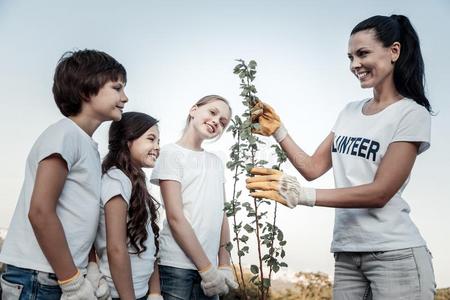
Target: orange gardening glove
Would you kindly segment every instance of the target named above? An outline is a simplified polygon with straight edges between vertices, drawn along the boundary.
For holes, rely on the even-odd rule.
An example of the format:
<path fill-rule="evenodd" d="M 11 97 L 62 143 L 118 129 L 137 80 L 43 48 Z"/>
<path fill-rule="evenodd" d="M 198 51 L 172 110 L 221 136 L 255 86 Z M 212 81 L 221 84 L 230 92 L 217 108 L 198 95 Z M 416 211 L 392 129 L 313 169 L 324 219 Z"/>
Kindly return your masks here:
<path fill-rule="evenodd" d="M 253 197 L 262 198 L 274 200 L 281 204 L 292 208 L 298 205 L 314 206 L 316 199 L 316 193 L 315 189 L 302 187 L 294 176 L 285 175 L 284 173 L 276 169 L 262 168 L 257 167 L 250 170 L 250 173 L 257 176 L 246 178 L 246 188 L 250 190 L 256 190 L 249 194 Z"/>
<path fill-rule="evenodd" d="M 280 118 L 271 106 L 260 101 L 258 101 L 251 110 L 251 118 L 253 123 L 259 123 L 260 127 L 257 129 L 253 129 L 253 133 L 259 134 L 265 136 L 270 136 L 274 134 L 276 130 L 280 127 L 281 123 Z"/>

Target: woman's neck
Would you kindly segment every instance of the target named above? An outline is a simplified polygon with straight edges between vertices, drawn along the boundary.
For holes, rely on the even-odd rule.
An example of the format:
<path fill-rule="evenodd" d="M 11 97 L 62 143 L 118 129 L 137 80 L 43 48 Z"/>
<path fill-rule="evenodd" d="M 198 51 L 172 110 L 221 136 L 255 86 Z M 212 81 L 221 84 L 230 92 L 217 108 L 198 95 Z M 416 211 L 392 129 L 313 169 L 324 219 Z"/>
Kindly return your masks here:
<path fill-rule="evenodd" d="M 381 105 L 388 105 L 399 100 L 403 98 L 403 97 L 397 90 L 394 83 L 393 78 L 389 78 L 389 79 L 384 81 L 384 83 L 377 86 L 373 88 L 373 101 L 378 104 Z"/>

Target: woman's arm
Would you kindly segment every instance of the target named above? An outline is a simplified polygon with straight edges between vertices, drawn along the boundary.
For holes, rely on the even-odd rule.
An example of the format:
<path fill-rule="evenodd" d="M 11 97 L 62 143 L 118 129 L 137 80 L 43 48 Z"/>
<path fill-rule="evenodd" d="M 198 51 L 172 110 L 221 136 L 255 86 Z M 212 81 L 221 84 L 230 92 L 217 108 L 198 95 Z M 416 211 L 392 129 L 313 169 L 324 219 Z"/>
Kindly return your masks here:
<path fill-rule="evenodd" d="M 331 148 L 335 134 L 332 131 L 317 148 L 313 155 L 309 155 L 300 148 L 290 136 L 289 134 L 280 142 L 280 146 L 286 153 L 289 160 L 293 165 L 306 180 L 311 181 L 323 175 L 332 167 L 331 152 Z"/>
<path fill-rule="evenodd" d="M 226 246 L 230 241 L 230 234 L 228 218 L 227 219 L 226 213 L 224 213 L 223 218 L 221 230 L 220 242 L 220 246 L 218 255 L 219 267 L 222 266 L 227 266 L 231 265 L 229 252 L 226 250 Z"/>
<path fill-rule="evenodd" d="M 63 281 L 74 276 L 78 271 L 71 255 L 61 222 L 56 213 L 56 207 L 68 174 L 67 163 L 58 155 L 53 155 L 48 157 L 40 162 L 37 169 L 35 183 L 32 195 L 28 217 L 39 245 L 59 280 Z"/>
<path fill-rule="evenodd" d="M 408 178 L 414 164 L 416 158 L 419 144 L 410 142 L 395 142 L 390 144 L 382 160 L 372 183 L 347 188 L 329 189 L 320 189 L 316 190 L 316 205 L 320 206 L 344 208 L 381 208 L 394 196 Z"/>
<path fill-rule="evenodd" d="M 185 217 L 183 211 L 181 189 L 181 185 L 179 182 L 172 180 L 160 180 L 160 188 L 166 211 L 167 220 L 174 238 L 178 244 L 189 258 L 193 261 L 198 270 L 205 270 L 211 264 L 202 247 L 190 224 Z"/>
<path fill-rule="evenodd" d="M 126 202 L 119 194 L 108 201 L 105 206 L 105 214 L 107 249 L 108 260 L 113 281 L 121 299 L 135 299 L 132 277 L 130 257 L 128 252 L 127 223 L 127 213 L 128 207 Z"/>

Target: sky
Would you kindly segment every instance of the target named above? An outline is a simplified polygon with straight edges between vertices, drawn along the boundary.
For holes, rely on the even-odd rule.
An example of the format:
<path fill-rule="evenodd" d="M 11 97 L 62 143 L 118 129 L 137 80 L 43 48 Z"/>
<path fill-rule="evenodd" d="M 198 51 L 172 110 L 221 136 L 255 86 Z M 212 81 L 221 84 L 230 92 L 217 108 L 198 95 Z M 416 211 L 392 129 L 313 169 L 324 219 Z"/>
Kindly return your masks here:
<path fill-rule="evenodd" d="M 258 64 L 255 84 L 260 98 L 274 106 L 293 139 L 307 152 L 311 154 L 330 131 L 340 110 L 349 102 L 371 97 L 371 90 L 363 90 L 349 70 L 347 50 L 350 31 L 359 22 L 373 15 L 403 14 L 409 17 L 420 37 L 425 66 L 427 95 L 436 114 L 432 119 L 431 148 L 417 158 L 408 187 L 403 194 L 412 209 L 411 216 L 423 235 L 434 257 L 434 268 L 438 287 L 450 287 L 450 228 L 449 153 L 450 105 L 448 100 L 449 88 L 446 72 L 450 69 L 450 4 L 448 0 L 406 1 L 330 1 L 257 0 L 199 1 L 116 1 L 49 1 L 0 0 L 0 80 L 3 116 L 0 120 L 2 143 L 0 159 L 0 228 L 8 228 L 23 180 L 26 157 L 35 140 L 44 129 L 62 117 L 54 102 L 51 91 L 53 74 L 57 61 L 65 51 L 88 48 L 106 51 L 124 65 L 128 74 L 126 111 L 142 111 L 160 119 L 161 145 L 176 141 L 180 136 L 187 113 L 195 101 L 208 94 L 219 94 L 228 99 L 235 113 L 242 113 L 238 78 L 232 72 L 236 59 L 256 60 Z M 321 271 L 332 275 L 334 261 L 329 251 L 334 220 L 334 209 L 300 207 L 293 210 L 280 207 L 278 220 L 288 242 L 286 247 L 288 271 Z M 227 133 L 217 142 L 204 144 L 206 149 L 218 154 L 226 163 L 233 140 Z M 307 182 L 287 163 L 284 168 L 287 173 L 294 174 L 307 186 L 332 189 L 334 183 L 331 171 L 313 182 Z M 106 152 L 108 123 L 100 127 L 94 135 L 102 157 Z M 232 193 L 232 175 L 227 171 L 227 195 Z M 260 155 L 270 158 L 270 150 L 262 149 Z M 254 259 L 249 255 L 244 262 L 249 265 Z M 153 186 L 152 193 L 160 194 Z"/>

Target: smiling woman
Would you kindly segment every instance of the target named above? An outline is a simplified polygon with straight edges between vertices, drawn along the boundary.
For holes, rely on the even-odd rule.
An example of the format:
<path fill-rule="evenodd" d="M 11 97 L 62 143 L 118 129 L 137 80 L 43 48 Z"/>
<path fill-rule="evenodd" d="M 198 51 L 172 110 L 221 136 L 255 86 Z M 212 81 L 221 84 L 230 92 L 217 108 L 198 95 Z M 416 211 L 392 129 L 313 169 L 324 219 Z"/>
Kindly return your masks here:
<path fill-rule="evenodd" d="M 424 240 L 409 215 L 410 209 L 402 194 L 417 156 L 429 148 L 431 122 L 430 113 L 431 107 L 424 93 L 423 78 L 423 64 L 418 37 L 406 16 L 375 16 L 361 22 L 351 32 L 348 54 L 351 72 L 355 74 L 363 88 L 373 88 L 373 98 L 350 103 L 343 109 L 331 131 L 312 156 L 306 154 L 289 135 L 274 110 L 267 105 L 254 116 L 261 128 L 277 126 L 274 136 L 298 171 L 308 180 L 315 180 L 333 167 L 336 189 L 318 189 L 302 187 L 295 177 L 279 173 L 276 177 L 270 176 L 275 170 L 256 168 L 251 171 L 257 176 L 247 179 L 247 188 L 258 190 L 251 194 L 277 201 L 292 208 L 297 205 L 335 207 L 335 225 L 331 249 L 335 257 L 335 271 L 333 299 L 360 299 L 370 296 L 376 299 L 433 299 L 436 287 L 430 253 Z"/>

